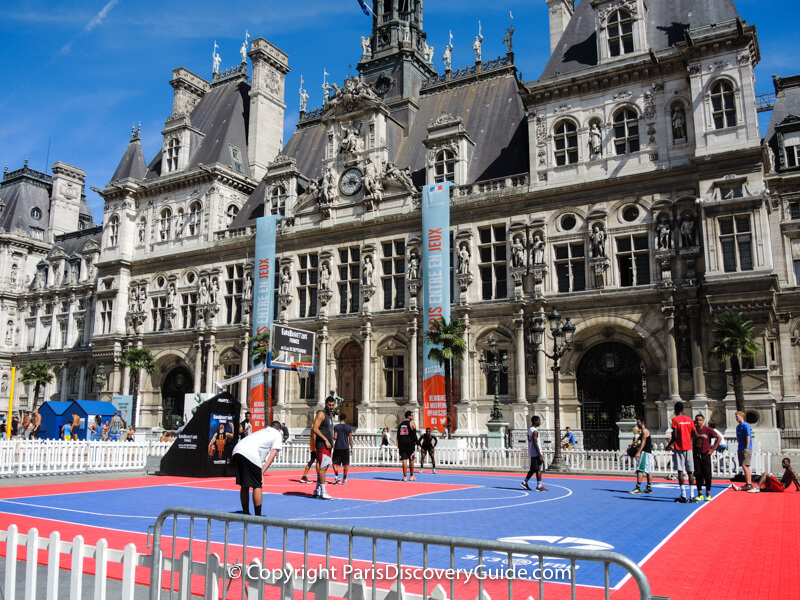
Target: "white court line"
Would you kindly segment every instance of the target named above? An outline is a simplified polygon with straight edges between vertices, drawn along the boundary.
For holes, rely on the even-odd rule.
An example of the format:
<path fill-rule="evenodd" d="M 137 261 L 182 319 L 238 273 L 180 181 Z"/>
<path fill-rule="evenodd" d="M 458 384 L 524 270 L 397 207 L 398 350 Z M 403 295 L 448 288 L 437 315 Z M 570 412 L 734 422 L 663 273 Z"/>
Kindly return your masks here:
<path fill-rule="evenodd" d="M 689 515 L 675 528 L 654 548 L 640 561 L 637 563 L 640 568 L 662 547 L 685 525 L 701 510 L 711 502 L 715 500 L 720 494 L 716 494 L 711 501 L 705 501 Z M 632 576 L 628 573 L 627 573 L 618 584 L 612 588 L 615 591 L 620 589 Z M 723 493 L 730 488 L 725 488 L 722 493 Z"/>
<path fill-rule="evenodd" d="M 125 515 L 100 513 L 82 510 L 60 507 L 56 507 L 20 502 L 9 500 L 1 500 L 0 504 L 5 503 L 23 506 L 61 511 L 85 514 L 88 515 L 102 517 L 125 518 L 131 518 L 155 520 L 156 517 L 150 516 Z M 33 515 L 24 515 L 27 516 L 31 516 L 35 518 L 40 518 Z"/>
<path fill-rule="evenodd" d="M 506 508 L 515 508 L 523 506 L 537 504 L 559 500 L 566 498 L 572 495 L 572 490 L 568 488 L 550 483 L 550 487 L 557 487 L 567 491 L 566 495 L 527 502 L 504 505 L 464 510 L 459 510 L 435 512 L 427 512 L 423 514 L 418 513 L 399 515 L 359 516 L 335 517 L 322 517 L 318 516 L 308 517 L 307 519 L 320 521 L 335 520 L 353 520 L 376 519 L 415 517 L 423 517 L 480 512 L 491 510 L 498 510 Z M 305 518 L 296 518 L 291 520 L 299 521 Z M 341 510 L 348 510 L 353 507 L 349 507 Z M 406 499 L 401 497 L 399 500 Z M 545 492 L 537 492 L 540 494 Z"/>
<path fill-rule="evenodd" d="M 501 501 L 507 498 L 495 497 L 488 497 L 486 498 L 467 498 L 459 499 L 460 504 L 461 503 L 491 500 L 496 500 Z M 504 490 L 516 494 L 517 498 L 529 495 L 524 491 L 520 490 L 510 490 Z M 448 499 L 432 498 L 411 498 L 423 501 L 445 501 Z M 462 490 L 442 490 L 440 493 L 451 491 L 456 492 Z M 487 486 L 474 486 L 487 489 L 499 489 L 497 488 L 487 488 Z"/>

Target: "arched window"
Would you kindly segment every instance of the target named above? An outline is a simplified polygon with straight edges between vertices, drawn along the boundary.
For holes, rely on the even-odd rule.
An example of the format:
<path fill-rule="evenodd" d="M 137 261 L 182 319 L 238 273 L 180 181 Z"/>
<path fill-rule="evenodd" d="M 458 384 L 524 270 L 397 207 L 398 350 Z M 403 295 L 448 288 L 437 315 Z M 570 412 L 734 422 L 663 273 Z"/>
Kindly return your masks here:
<path fill-rule="evenodd" d="M 69 394 L 78 394 L 79 388 L 79 369 L 75 368 L 70 372 L 69 377 Z"/>
<path fill-rule="evenodd" d="M 176 138 L 172 138 L 168 144 L 166 165 L 167 163 L 167 172 L 175 171 L 178 167 L 178 160 L 180 149 L 180 141 Z"/>
<path fill-rule="evenodd" d="M 227 219 L 227 226 L 230 226 L 237 215 L 238 215 L 239 209 L 238 205 L 233 204 L 229 205 L 226 211 Z"/>
<path fill-rule="evenodd" d="M 556 165 L 560 166 L 577 163 L 579 158 L 578 151 L 578 143 L 577 126 L 571 121 L 567 120 L 563 120 L 556 125 L 554 139 L 554 145 Z"/>
<path fill-rule="evenodd" d="M 609 52 L 610 56 L 619 56 L 632 53 L 634 51 L 633 34 L 633 20 L 630 13 L 624 10 L 618 10 L 611 15 L 608 20 L 608 38 Z"/>
<path fill-rule="evenodd" d="M 636 112 L 629 108 L 624 108 L 618 112 L 614 118 L 614 142 L 617 156 L 640 151 L 638 116 Z"/>
<path fill-rule="evenodd" d="M 172 212 L 170 208 L 164 208 L 160 214 L 159 221 L 159 225 L 160 239 L 163 241 L 170 239 L 171 230 L 171 226 Z"/>
<path fill-rule="evenodd" d="M 271 214 L 276 215 L 285 216 L 285 207 L 287 196 L 286 190 L 284 186 L 279 185 L 274 188 L 271 193 Z"/>
<path fill-rule="evenodd" d="M 453 152 L 449 150 L 441 150 L 436 156 L 434 163 L 434 182 L 437 183 L 448 181 L 454 182 L 455 162 L 455 156 Z"/>
<path fill-rule="evenodd" d="M 200 232 L 202 204 L 198 201 L 194 201 L 190 206 L 189 211 L 189 220 L 188 225 L 189 235 L 195 235 Z"/>
<path fill-rule="evenodd" d="M 737 121 L 736 114 L 734 91 L 733 86 L 730 82 L 724 80 L 716 83 L 711 89 L 712 113 L 715 129 L 721 129 L 735 126 Z"/>
<path fill-rule="evenodd" d="M 94 394 L 96 390 L 96 367 L 92 365 L 87 371 L 85 377 L 84 389 L 86 395 Z"/>
<path fill-rule="evenodd" d="M 108 227 L 108 238 L 109 246 L 114 247 L 119 244 L 119 226 L 120 220 L 117 215 L 113 215 L 109 220 Z"/>

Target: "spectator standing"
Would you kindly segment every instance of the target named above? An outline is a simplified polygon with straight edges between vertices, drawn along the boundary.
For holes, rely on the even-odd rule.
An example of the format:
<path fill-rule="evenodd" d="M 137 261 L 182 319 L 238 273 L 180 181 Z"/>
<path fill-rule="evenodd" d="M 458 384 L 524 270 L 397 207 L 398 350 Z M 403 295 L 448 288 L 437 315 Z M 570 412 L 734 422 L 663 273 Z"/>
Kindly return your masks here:
<path fill-rule="evenodd" d="M 345 413 L 340 413 L 339 418 L 339 424 L 334 427 L 334 440 L 333 459 L 332 461 L 335 478 L 333 483 L 338 484 L 340 479 L 337 470 L 337 465 L 343 466 L 343 477 L 341 481 L 343 485 L 347 485 L 347 477 L 349 469 L 351 449 L 353 445 L 352 438 L 352 427 L 346 423 L 347 419 Z"/>
<path fill-rule="evenodd" d="M 130 425 L 127 430 L 126 433 L 125 441 L 132 442 L 136 441 L 135 440 L 135 430 L 133 426 L 134 425 Z"/>
<path fill-rule="evenodd" d="M 93 422 L 88 426 L 87 437 L 89 439 L 92 441 L 100 441 L 101 437 L 101 431 L 102 427 L 101 422 L 101 415 L 96 415 Z"/>
<path fill-rule="evenodd" d="M 695 477 L 697 489 L 697 496 L 699 500 L 711 501 L 711 477 L 712 473 L 711 456 L 717 449 L 720 443 L 720 439 L 715 430 L 705 425 L 705 420 L 703 414 L 697 414 L 695 420 L 696 434 L 693 441 L 693 458 L 695 470 Z M 705 484 L 706 493 L 705 498 L 702 493 L 702 488 Z M 713 439 L 713 446 L 711 441 Z"/>
<path fill-rule="evenodd" d="M 634 458 L 637 465 L 636 471 L 637 479 L 636 487 L 629 493 L 635 494 L 644 493 L 652 493 L 652 474 L 653 468 L 652 445 L 652 439 L 644 417 L 637 418 L 637 429 L 639 430 L 637 447 L 638 449 Z M 644 475 L 646 476 L 647 484 L 645 490 L 641 490 L 641 483 Z"/>
<path fill-rule="evenodd" d="M 25 439 L 29 439 L 31 431 L 31 422 L 30 413 L 26 411 L 23 415 L 23 418 L 20 430 L 20 435 Z"/>
<path fill-rule="evenodd" d="M 419 441 L 420 453 L 420 466 L 419 473 L 423 472 L 426 455 L 430 456 L 432 467 L 432 473 L 436 474 L 435 448 L 438 443 L 438 438 L 432 434 L 431 428 L 426 428 L 425 432 L 421 437 Z"/>
<path fill-rule="evenodd" d="M 529 470 L 525 478 L 520 484 L 525 490 L 530 490 L 529 481 L 535 474 L 537 482 L 536 491 L 547 491 L 542 482 L 542 473 L 543 457 L 539 443 L 538 427 L 540 426 L 541 420 L 539 416 L 533 416 L 531 420 L 531 426 L 528 430 L 527 435 L 530 464 Z"/>
<path fill-rule="evenodd" d="M 30 439 L 37 439 L 40 432 L 42 418 L 37 407 L 33 411 L 31 428 Z"/>
<path fill-rule="evenodd" d="M 115 413 L 111 420 L 110 425 L 109 437 L 111 441 L 119 441 L 123 424 L 119 411 L 115 411 Z"/>
<path fill-rule="evenodd" d="M 61 439 L 67 441 L 71 439 L 71 424 L 69 421 L 63 425 L 61 429 Z"/>
<path fill-rule="evenodd" d="M 11 418 L 11 437 L 13 438 L 18 435 L 19 427 L 19 419 L 18 414 L 14 413 Z"/>
<path fill-rule="evenodd" d="M 403 476 L 402 481 L 416 481 L 414 474 L 415 449 L 417 444 L 417 434 L 412 411 L 406 411 L 404 420 L 399 424 L 397 432 L 397 442 L 402 469 Z"/>
<path fill-rule="evenodd" d="M 382 434 L 381 447 L 381 457 L 384 462 L 390 454 L 390 445 L 393 444 L 393 440 L 391 439 L 388 427 L 384 427 Z"/>
<path fill-rule="evenodd" d="M 282 433 L 282 440 L 284 444 L 289 441 L 290 436 L 290 432 L 285 423 L 282 423 L 281 429 Z"/>
<path fill-rule="evenodd" d="M 744 473 L 745 481 L 744 492 L 753 489 L 752 480 L 751 462 L 752 450 L 752 431 L 750 425 L 745 422 L 745 413 L 741 411 L 737 411 L 735 417 L 738 424 L 736 428 L 737 441 L 738 441 L 737 453 L 738 461 Z"/>
<path fill-rule="evenodd" d="M 673 454 L 673 466 L 677 473 L 681 496 L 674 501 L 684 503 L 690 502 L 695 504 L 698 500 L 695 496 L 694 477 L 693 448 L 692 441 L 696 433 L 695 425 L 691 418 L 683 414 L 684 407 L 682 402 L 676 402 L 674 406 L 675 417 L 671 421 L 672 437 L 668 446 L 672 446 Z M 685 479 L 687 475 L 690 491 L 690 500 L 686 499 Z"/>
<path fill-rule="evenodd" d="M 240 439 L 241 439 L 252 433 L 251 413 L 248 411 L 246 411 L 244 420 L 240 424 Z"/>
<path fill-rule="evenodd" d="M 72 411 L 71 437 L 71 441 L 77 441 L 79 438 L 79 434 L 80 424 L 81 420 L 77 412 L 78 411 Z"/>

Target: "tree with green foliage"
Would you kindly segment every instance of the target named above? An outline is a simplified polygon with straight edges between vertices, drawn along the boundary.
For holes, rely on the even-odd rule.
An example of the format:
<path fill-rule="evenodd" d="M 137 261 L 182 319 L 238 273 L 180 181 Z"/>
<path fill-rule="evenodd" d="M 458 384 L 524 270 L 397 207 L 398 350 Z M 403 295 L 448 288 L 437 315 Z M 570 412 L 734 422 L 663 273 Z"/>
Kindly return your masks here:
<path fill-rule="evenodd" d="M 444 366 L 445 390 L 447 412 L 446 433 L 449 438 L 452 434 L 452 366 L 454 361 L 462 361 L 467 351 L 467 347 L 463 339 L 463 334 L 465 330 L 465 324 L 457 318 L 453 318 L 448 322 L 444 319 L 440 319 L 433 322 L 429 329 L 425 331 L 425 341 L 433 346 L 428 353 L 428 359 L 435 361 L 439 364 Z"/>
<path fill-rule="evenodd" d="M 26 384 L 31 383 L 35 383 L 34 394 L 33 409 L 38 408 L 40 390 L 42 385 L 50 383 L 53 379 L 52 366 L 48 361 L 35 361 L 26 364 L 22 370 L 21 381 Z"/>
<path fill-rule="evenodd" d="M 762 349 L 762 345 L 755 341 L 753 332 L 754 324 L 745 318 L 742 313 L 726 312 L 714 316 L 712 323 L 712 333 L 714 337 L 714 343 L 709 350 L 710 356 L 723 364 L 729 360 L 737 411 L 744 411 L 745 407 L 740 358 L 750 359 L 755 357 Z"/>
<path fill-rule="evenodd" d="M 267 357 L 269 353 L 269 345 L 270 333 L 268 329 L 257 334 L 255 337 L 251 336 L 247 338 L 251 344 L 251 353 L 253 366 L 265 365 L 267 362 Z M 268 389 L 267 380 L 268 372 L 264 371 L 264 382 L 262 387 L 265 416 L 267 423 L 271 422 L 272 415 L 269 414 Z"/>
<path fill-rule="evenodd" d="M 143 371 L 148 374 L 154 374 L 158 371 L 152 352 L 146 348 L 129 348 L 122 353 L 120 360 L 120 364 L 129 368 L 132 379 L 132 393 L 133 397 L 131 421 L 134 427 L 137 425 L 136 420 L 138 399 L 140 380 L 140 372 Z"/>

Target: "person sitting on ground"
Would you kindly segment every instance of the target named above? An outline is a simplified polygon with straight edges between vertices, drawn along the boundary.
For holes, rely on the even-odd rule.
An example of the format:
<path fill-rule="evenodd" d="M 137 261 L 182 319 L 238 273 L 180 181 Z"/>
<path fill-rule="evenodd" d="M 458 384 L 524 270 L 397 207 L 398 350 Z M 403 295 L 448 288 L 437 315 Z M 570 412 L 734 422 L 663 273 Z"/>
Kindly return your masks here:
<path fill-rule="evenodd" d="M 162 434 L 160 438 L 161 443 L 162 442 L 172 442 L 173 440 L 173 432 L 169 430 L 165 430 Z"/>
<path fill-rule="evenodd" d="M 784 470 L 783 477 L 779 480 L 771 474 L 767 472 L 763 474 L 755 486 L 751 489 L 746 491 L 751 493 L 764 492 L 780 492 L 787 491 L 793 484 L 798 492 L 800 489 L 800 482 L 795 472 L 791 467 L 791 462 L 789 458 L 784 458 L 781 463 Z M 744 489 L 732 484 L 730 487 L 736 491 L 744 491 Z"/>
<path fill-rule="evenodd" d="M 570 427 L 566 427 L 564 436 L 562 438 L 562 448 L 569 450 L 573 450 L 576 445 L 576 441 L 573 433 L 571 432 Z"/>

